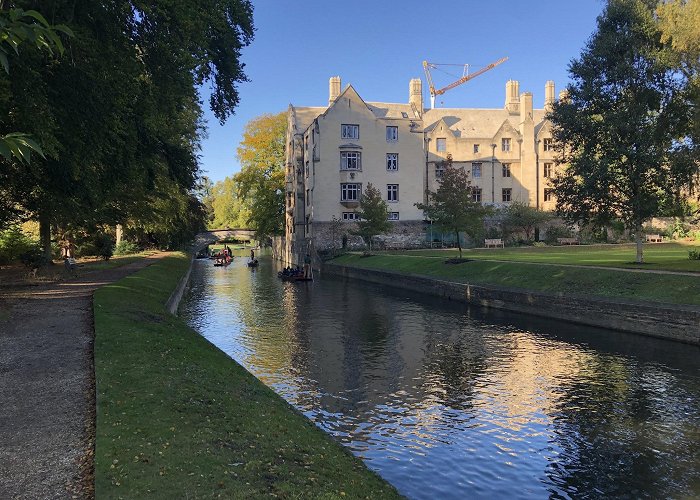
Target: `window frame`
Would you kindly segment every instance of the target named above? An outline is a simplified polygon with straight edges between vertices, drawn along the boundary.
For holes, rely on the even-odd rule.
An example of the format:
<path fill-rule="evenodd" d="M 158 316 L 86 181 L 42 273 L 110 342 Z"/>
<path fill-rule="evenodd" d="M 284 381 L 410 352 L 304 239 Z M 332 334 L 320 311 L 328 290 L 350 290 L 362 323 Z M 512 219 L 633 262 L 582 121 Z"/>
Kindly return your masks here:
<path fill-rule="evenodd" d="M 342 212 L 341 216 L 341 220 L 345 222 L 351 222 L 355 221 L 360 220 L 360 219 L 359 215 L 355 212 Z"/>
<path fill-rule="evenodd" d="M 340 183 L 340 202 L 359 202 L 362 194 L 362 183 Z M 345 196 L 350 192 L 349 186 L 356 186 L 353 190 L 356 194 L 356 198 L 349 198 Z"/>
<path fill-rule="evenodd" d="M 340 171 L 362 171 L 362 153 L 359 151 L 340 151 Z M 349 155 L 355 155 L 355 167 L 351 168 L 348 161 L 349 159 Z"/>
<path fill-rule="evenodd" d="M 387 184 L 387 202 L 390 203 L 398 203 L 399 199 L 399 184 Z M 393 195 L 393 200 L 392 198 Z"/>
<path fill-rule="evenodd" d="M 554 189 L 552 188 L 545 188 L 544 191 L 543 198 L 544 202 L 550 202 L 554 201 Z"/>
<path fill-rule="evenodd" d="M 480 149 L 480 144 L 473 144 L 473 154 L 478 154 Z"/>
<path fill-rule="evenodd" d="M 511 167 L 511 163 L 502 163 L 502 177 L 505 178 L 511 178 L 512 176 Z"/>
<path fill-rule="evenodd" d="M 544 152 L 548 152 L 553 150 L 553 139 L 551 138 L 544 138 L 543 141 L 543 150 Z"/>
<path fill-rule="evenodd" d="M 396 212 L 387 212 L 387 220 L 392 221 L 399 221 L 400 219 L 399 213 L 398 211 Z"/>
<path fill-rule="evenodd" d="M 341 139 L 350 139 L 359 140 L 359 124 L 341 124 Z M 350 131 L 355 132 L 350 135 Z"/>
<path fill-rule="evenodd" d="M 399 153 L 386 153 L 386 167 L 387 171 L 394 172 L 398 171 L 399 167 Z M 393 161 L 393 167 L 389 167 Z M 390 158 L 390 156 L 392 156 L 395 158 Z"/>
<path fill-rule="evenodd" d="M 482 176 L 482 172 L 483 162 L 472 162 L 471 167 L 471 171 L 473 179 L 474 178 L 481 178 Z M 477 167 L 478 169 L 478 175 L 475 174 Z"/>
<path fill-rule="evenodd" d="M 502 202 L 511 202 L 512 200 L 512 188 L 502 188 Z M 506 198 L 506 193 L 508 199 L 504 199 Z"/>
<path fill-rule="evenodd" d="M 511 138 L 502 138 L 502 147 L 501 151 L 504 152 L 510 152 L 511 150 Z"/>
<path fill-rule="evenodd" d="M 436 152 L 446 152 L 447 150 L 447 143 L 446 145 L 447 138 L 436 138 L 436 142 L 435 144 L 436 148 Z M 442 150 L 440 146 L 440 145 L 442 144 Z"/>
<path fill-rule="evenodd" d="M 391 126 L 387 125 L 386 128 L 386 141 L 390 143 L 398 142 L 399 138 L 398 132 L 398 126 Z M 394 132 L 396 134 L 391 134 L 395 137 L 390 137 L 390 131 Z"/>
<path fill-rule="evenodd" d="M 482 188 L 478 187 L 472 187 L 472 201 L 475 202 L 481 203 L 482 201 Z"/>
<path fill-rule="evenodd" d="M 553 163 L 547 162 L 543 164 L 543 178 L 550 178 L 552 177 L 553 169 Z"/>

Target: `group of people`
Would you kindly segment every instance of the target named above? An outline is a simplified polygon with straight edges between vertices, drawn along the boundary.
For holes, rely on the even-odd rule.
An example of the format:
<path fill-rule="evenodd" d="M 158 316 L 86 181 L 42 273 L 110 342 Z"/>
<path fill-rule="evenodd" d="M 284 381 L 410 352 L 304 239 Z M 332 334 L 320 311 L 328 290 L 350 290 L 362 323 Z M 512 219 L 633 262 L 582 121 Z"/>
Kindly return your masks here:
<path fill-rule="evenodd" d="M 289 267 L 285 267 L 281 272 L 282 276 L 297 277 L 304 277 L 304 271 L 300 268 L 298 266 L 295 268 Z"/>
<path fill-rule="evenodd" d="M 224 245 L 224 248 L 214 255 L 215 259 L 215 264 L 222 265 L 230 263 L 233 259 L 233 255 L 231 249 L 226 245 Z"/>

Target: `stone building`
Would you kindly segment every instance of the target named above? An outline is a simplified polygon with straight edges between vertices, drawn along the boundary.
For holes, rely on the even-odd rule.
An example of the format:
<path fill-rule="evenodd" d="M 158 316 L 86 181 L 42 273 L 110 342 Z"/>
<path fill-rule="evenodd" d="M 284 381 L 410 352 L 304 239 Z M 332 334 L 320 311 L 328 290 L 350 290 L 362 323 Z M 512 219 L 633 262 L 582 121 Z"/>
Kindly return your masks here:
<path fill-rule="evenodd" d="M 488 204 L 506 205 L 514 201 L 521 201 L 546 210 L 554 208 L 554 200 L 548 186 L 548 177 L 553 175 L 554 165 L 550 127 L 544 116 L 555 99 L 554 83 L 550 81 L 545 84 L 545 109 L 533 109 L 532 93 L 520 94 L 518 81 L 508 81 L 503 109 L 444 108 L 424 109 L 421 79 L 410 80 L 408 103 L 365 102 L 350 84 L 342 92 L 340 76 L 330 78 L 328 106 L 316 107 L 289 106 L 286 145 L 286 232 L 281 251 L 283 261 L 297 265 L 305 254 L 340 247 L 355 222 L 361 194 L 369 182 L 382 192 L 389 208 L 389 218 L 393 223 L 393 230 L 383 238 L 384 245 L 405 248 L 425 246 L 427 239 L 423 213 L 414 205 L 425 200 L 426 190 L 435 190 L 445 161 L 450 157 L 454 166 L 460 166 L 470 172 L 475 200 Z M 350 246 L 358 243 L 350 237 Z"/>

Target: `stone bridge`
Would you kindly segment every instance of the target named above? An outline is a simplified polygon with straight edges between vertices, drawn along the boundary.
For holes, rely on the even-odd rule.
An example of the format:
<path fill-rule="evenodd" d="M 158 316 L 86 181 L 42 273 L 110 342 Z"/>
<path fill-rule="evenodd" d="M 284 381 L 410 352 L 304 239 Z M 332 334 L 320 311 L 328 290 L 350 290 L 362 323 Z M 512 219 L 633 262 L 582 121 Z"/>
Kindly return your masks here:
<path fill-rule="evenodd" d="M 240 228 L 229 228 L 225 229 L 214 230 L 203 232 L 198 234 L 198 239 L 205 239 L 209 241 L 218 241 L 226 239 L 232 239 L 244 241 L 251 241 L 255 239 L 255 231 L 250 229 Z"/>

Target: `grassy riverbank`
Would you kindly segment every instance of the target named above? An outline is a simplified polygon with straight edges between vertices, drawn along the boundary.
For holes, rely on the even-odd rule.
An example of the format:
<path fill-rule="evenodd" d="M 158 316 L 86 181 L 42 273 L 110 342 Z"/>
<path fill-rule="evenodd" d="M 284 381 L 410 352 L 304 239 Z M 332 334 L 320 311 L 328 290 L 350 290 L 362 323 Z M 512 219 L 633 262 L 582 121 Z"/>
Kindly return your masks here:
<path fill-rule="evenodd" d="M 700 276 L 694 276 L 620 271 L 620 270 L 535 264 L 531 263 L 475 260 L 458 264 L 445 264 L 445 259 L 415 255 L 376 255 L 365 258 L 355 254 L 347 254 L 330 262 L 344 265 L 434 277 L 441 279 L 478 285 L 491 285 L 544 292 L 621 298 L 679 304 L 700 305 Z"/>
<path fill-rule="evenodd" d="M 165 259 L 114 284 L 103 287 L 95 293 L 95 365 L 97 392 L 95 471 L 96 498 L 163 498 L 222 497 L 249 498 L 265 497 L 302 498 L 312 497 L 397 498 L 395 490 L 245 370 L 187 326 L 182 320 L 166 313 L 164 304 L 189 264 L 188 258 L 183 254 Z"/>
<path fill-rule="evenodd" d="M 700 274 L 700 260 L 688 260 L 688 251 L 693 250 L 700 250 L 700 242 L 671 242 L 673 243 L 648 244 L 644 246 L 644 264 L 635 264 L 635 244 L 563 246 L 545 247 L 529 247 L 485 249 L 467 249 L 463 251 L 463 258 L 486 260 L 497 260 L 551 264 L 578 265 L 689 272 L 696 272 Z M 458 257 L 458 249 L 424 249 L 405 251 L 387 251 L 378 253 L 397 255 L 407 255 L 442 258 Z"/>

